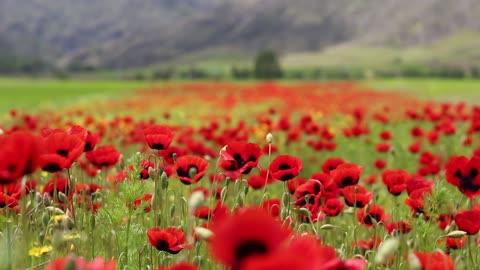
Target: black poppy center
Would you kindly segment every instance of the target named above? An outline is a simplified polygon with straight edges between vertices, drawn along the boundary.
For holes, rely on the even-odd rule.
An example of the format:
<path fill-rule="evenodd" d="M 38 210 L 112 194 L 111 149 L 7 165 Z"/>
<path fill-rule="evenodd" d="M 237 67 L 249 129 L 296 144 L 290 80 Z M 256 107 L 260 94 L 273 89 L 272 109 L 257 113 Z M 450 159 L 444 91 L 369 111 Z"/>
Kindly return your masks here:
<path fill-rule="evenodd" d="M 152 146 L 153 149 L 159 150 L 163 150 L 165 148 L 164 145 L 165 144 L 159 143 L 153 143 Z"/>
<path fill-rule="evenodd" d="M 290 165 L 286 163 L 282 163 L 281 165 L 280 163 L 279 169 L 282 170 L 287 170 L 291 169 L 291 166 Z"/>
<path fill-rule="evenodd" d="M 167 241 L 161 239 L 157 241 L 156 247 L 158 250 L 162 250 L 164 251 L 169 249 L 169 245 Z"/>
<path fill-rule="evenodd" d="M 63 157 L 67 158 L 69 153 L 69 150 L 65 149 L 58 149 L 56 152 L 57 154 Z"/>
<path fill-rule="evenodd" d="M 369 224 L 370 225 L 374 224 L 374 222 L 378 222 L 381 218 L 382 217 L 378 214 L 374 213 L 370 214 L 369 214 L 363 219 L 365 220 L 363 220 L 365 224 Z"/>
<path fill-rule="evenodd" d="M 457 170 L 454 175 L 454 177 L 458 178 L 460 181 L 460 189 L 465 190 L 467 190 L 475 192 L 479 190 L 480 190 L 480 185 L 478 184 L 473 183 L 475 179 L 478 175 L 478 170 L 475 168 L 473 168 L 469 171 L 468 175 L 464 176 L 463 175 L 460 170 Z"/>
<path fill-rule="evenodd" d="M 53 163 L 49 163 L 45 165 L 42 169 L 45 171 L 53 173 L 53 172 L 57 172 L 61 170 L 62 170 L 62 169 L 59 164 Z"/>
<path fill-rule="evenodd" d="M 251 241 L 247 241 L 240 243 L 237 247 L 235 251 L 235 258 L 237 263 L 241 262 L 244 259 L 252 255 L 259 254 L 263 254 L 267 253 L 268 249 L 266 245 L 263 243 L 258 241 L 252 240 Z"/>
<path fill-rule="evenodd" d="M 0 202 L 0 209 L 3 208 L 7 207 L 7 204 L 3 202 Z"/>
<path fill-rule="evenodd" d="M 184 168 L 178 168 L 177 171 L 177 175 L 180 177 L 184 177 L 189 178 L 191 179 L 190 175 L 190 171 L 193 171 L 198 172 L 198 167 L 194 165 L 189 165 L 187 169 L 185 170 L 182 169 Z"/>
<path fill-rule="evenodd" d="M 88 140 L 85 144 L 84 148 L 84 152 L 88 152 L 92 150 L 93 150 L 93 148 L 91 142 L 88 142 Z"/>

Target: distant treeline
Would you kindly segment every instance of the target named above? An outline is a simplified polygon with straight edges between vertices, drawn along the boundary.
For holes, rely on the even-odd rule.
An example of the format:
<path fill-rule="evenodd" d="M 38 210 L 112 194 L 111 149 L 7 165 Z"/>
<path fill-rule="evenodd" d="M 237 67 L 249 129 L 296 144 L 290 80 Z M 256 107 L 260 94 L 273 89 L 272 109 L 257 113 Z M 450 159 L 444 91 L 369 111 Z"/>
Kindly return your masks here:
<path fill-rule="evenodd" d="M 230 79 L 241 80 L 266 79 L 311 80 L 341 80 L 377 78 L 406 77 L 472 78 L 480 78 L 480 66 L 448 66 L 444 65 L 430 66 L 404 63 L 393 66 L 376 69 L 344 66 L 332 67 L 323 67 L 299 69 L 283 69 L 280 64 L 274 51 L 266 50 L 258 54 L 252 67 L 238 66 L 232 66 L 229 71 L 221 72 L 213 72 L 207 69 L 193 66 L 189 67 L 162 67 L 147 71 L 123 71 L 119 79 L 134 80 L 226 80 Z M 65 79 L 80 73 L 89 73 L 93 78 L 98 71 L 92 68 L 84 69 L 74 68 L 65 70 L 61 69 L 56 69 L 42 61 L 37 60 L 12 59 L 5 57 L 0 57 L 0 75 L 5 75 L 50 76 Z"/>

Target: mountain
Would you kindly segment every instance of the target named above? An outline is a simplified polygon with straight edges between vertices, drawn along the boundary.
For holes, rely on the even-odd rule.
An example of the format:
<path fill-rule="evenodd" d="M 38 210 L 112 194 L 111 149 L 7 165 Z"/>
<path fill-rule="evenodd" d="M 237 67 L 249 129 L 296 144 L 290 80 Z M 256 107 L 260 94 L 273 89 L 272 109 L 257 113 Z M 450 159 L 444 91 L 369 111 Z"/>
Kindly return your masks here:
<path fill-rule="evenodd" d="M 171 61 L 193 55 L 203 55 L 207 58 L 220 52 L 226 55 L 239 55 L 243 57 L 250 57 L 263 48 L 273 48 L 284 55 L 301 52 L 315 52 L 338 46 L 371 46 L 400 49 L 418 46 L 428 46 L 460 31 L 480 32 L 480 22 L 477 18 L 480 13 L 480 0 L 356 0 L 200 0 L 31 0 L 27 1 L 9 0 L 0 0 L 0 38 L 6 35 L 13 36 L 14 43 L 22 39 L 31 40 L 40 45 L 34 48 L 45 48 L 39 55 L 46 54 L 55 65 L 79 69 L 92 68 L 121 68 L 140 67 Z"/>

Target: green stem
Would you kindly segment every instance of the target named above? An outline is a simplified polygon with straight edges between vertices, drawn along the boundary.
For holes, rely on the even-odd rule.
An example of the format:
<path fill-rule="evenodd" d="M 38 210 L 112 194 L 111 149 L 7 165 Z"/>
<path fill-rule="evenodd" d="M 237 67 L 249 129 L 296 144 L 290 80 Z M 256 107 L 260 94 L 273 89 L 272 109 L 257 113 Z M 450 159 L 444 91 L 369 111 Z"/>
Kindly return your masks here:
<path fill-rule="evenodd" d="M 126 260 L 126 264 L 128 267 L 129 261 L 129 238 L 131 223 L 133 208 L 131 207 L 129 207 L 129 212 L 127 224 L 126 239 L 125 248 Z"/>

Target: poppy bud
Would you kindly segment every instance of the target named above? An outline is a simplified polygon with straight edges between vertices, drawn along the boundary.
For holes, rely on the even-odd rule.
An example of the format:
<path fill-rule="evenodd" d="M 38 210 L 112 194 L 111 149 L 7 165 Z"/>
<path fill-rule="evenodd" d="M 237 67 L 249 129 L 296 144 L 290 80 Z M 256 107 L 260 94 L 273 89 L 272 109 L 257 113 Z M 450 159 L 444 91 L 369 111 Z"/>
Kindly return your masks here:
<path fill-rule="evenodd" d="M 267 143 L 271 144 L 273 140 L 273 135 L 270 133 L 269 132 L 266 136 L 266 139 Z"/>
<path fill-rule="evenodd" d="M 192 261 L 194 265 L 200 266 L 201 265 L 203 260 L 201 256 L 196 256 L 192 259 L 194 260 Z"/>
<path fill-rule="evenodd" d="M 42 215 L 42 223 L 46 228 L 50 220 L 50 217 L 48 213 L 46 212 L 45 211 Z"/>
<path fill-rule="evenodd" d="M 221 193 L 220 197 L 222 202 L 225 202 L 227 196 L 228 188 L 226 187 L 224 187 L 221 192 Z"/>
<path fill-rule="evenodd" d="M 202 206 L 205 200 L 205 196 L 203 192 L 201 191 L 194 191 L 190 197 L 189 202 L 189 207 L 190 211 L 193 211 L 197 209 Z"/>
<path fill-rule="evenodd" d="M 381 243 L 378 249 L 378 251 L 375 257 L 375 263 L 378 264 L 382 265 L 388 263 L 388 262 L 391 257 L 399 247 L 399 240 L 396 238 L 389 238 Z"/>
<path fill-rule="evenodd" d="M 466 235 L 467 233 L 467 232 L 459 230 L 454 230 L 456 231 L 453 231 L 447 234 L 447 237 L 456 238 L 460 238 Z"/>
<path fill-rule="evenodd" d="M 200 237 L 200 238 L 204 240 L 208 240 L 213 234 L 214 233 L 210 230 L 202 227 L 195 227 L 194 230 L 196 235 Z"/>
<path fill-rule="evenodd" d="M 166 190 L 168 187 L 168 177 L 166 173 L 164 172 L 162 172 L 161 177 L 161 185 L 162 189 Z"/>
<path fill-rule="evenodd" d="M 301 208 L 297 210 L 302 214 L 302 215 L 310 217 L 311 216 L 311 212 L 306 208 Z"/>
<path fill-rule="evenodd" d="M 68 200 L 67 196 L 62 192 L 58 192 L 58 200 L 63 203 L 66 203 Z"/>
<path fill-rule="evenodd" d="M 332 230 L 336 227 L 333 225 L 329 224 L 325 224 L 321 226 L 320 229 L 325 230 Z"/>
<path fill-rule="evenodd" d="M 152 178 L 155 178 L 155 169 L 151 167 L 148 167 L 148 176 Z"/>
<path fill-rule="evenodd" d="M 408 261 L 409 269 L 412 270 L 422 270 L 423 268 L 420 261 L 416 255 L 412 252 L 411 251 L 408 255 Z"/>

